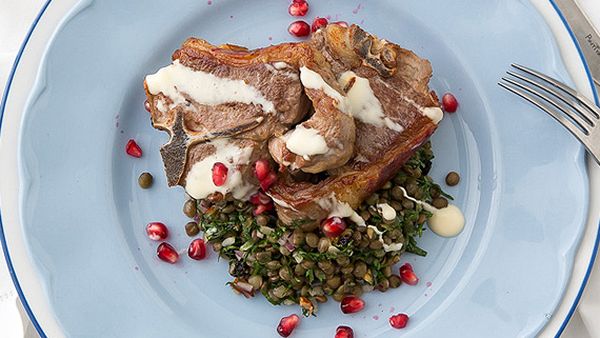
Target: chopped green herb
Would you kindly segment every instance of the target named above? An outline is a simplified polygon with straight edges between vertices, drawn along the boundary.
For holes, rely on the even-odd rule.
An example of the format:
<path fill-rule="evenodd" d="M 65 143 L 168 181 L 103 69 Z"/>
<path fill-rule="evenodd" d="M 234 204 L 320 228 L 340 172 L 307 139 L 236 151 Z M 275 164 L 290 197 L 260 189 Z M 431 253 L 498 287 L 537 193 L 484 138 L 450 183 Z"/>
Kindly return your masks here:
<path fill-rule="evenodd" d="M 364 285 L 371 285 L 382 291 L 399 286 L 398 277 L 390 276 L 390 267 L 398 262 L 402 253 L 407 252 L 422 256 L 428 253 L 417 245 L 417 241 L 423 234 L 426 222 L 432 215 L 420 205 L 404 198 L 400 186 L 416 198 L 430 203 L 441 196 L 451 199 L 427 174 L 434 156 L 428 143 L 421 147 L 394 177 L 360 206 L 357 212 L 367 220 L 367 224 L 376 228 L 377 232 L 370 228 L 359 226 L 347 220 L 348 227 L 339 238 L 325 240 L 318 226 L 311 226 L 310 220 L 298 220 L 287 226 L 277 220 L 274 211 L 256 216 L 252 214 L 253 206 L 248 202 L 235 200 L 229 196 L 217 202 L 202 200 L 197 203 L 198 226 L 204 233 L 205 238 L 230 265 L 230 273 L 239 280 L 235 282 L 253 286 L 253 292 L 260 292 L 272 304 L 304 303 L 305 307 L 326 300 L 328 295 L 337 300 L 348 294 L 361 294 Z M 396 219 L 392 221 L 384 220 L 375 206 L 383 199 L 396 210 Z M 378 240 L 383 240 L 385 244 L 402 243 L 402 250 L 385 252 Z M 320 252 L 317 243 L 322 241 L 330 245 Z M 247 283 L 251 275 L 253 283 Z"/>

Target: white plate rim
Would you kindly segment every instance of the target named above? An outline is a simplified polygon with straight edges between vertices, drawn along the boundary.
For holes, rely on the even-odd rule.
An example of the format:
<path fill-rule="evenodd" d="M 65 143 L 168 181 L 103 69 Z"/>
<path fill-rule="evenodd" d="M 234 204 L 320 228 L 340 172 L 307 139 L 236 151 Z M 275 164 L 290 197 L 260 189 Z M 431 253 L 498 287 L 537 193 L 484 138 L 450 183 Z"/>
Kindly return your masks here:
<path fill-rule="evenodd" d="M 41 283 L 35 283 L 37 274 L 29 257 L 25 253 L 23 236 L 18 215 L 18 200 L 14 192 L 19 190 L 19 185 L 16 156 L 18 128 L 1 128 L 3 123 L 19 126 L 22 109 L 9 109 L 14 114 L 5 114 L 6 107 L 25 107 L 28 90 L 14 91 L 10 97 L 12 88 L 31 88 L 36 79 L 36 67 L 44 57 L 43 52 L 51 40 L 55 30 L 69 15 L 70 9 L 80 2 L 76 0 L 60 1 L 47 0 L 34 20 L 18 52 L 8 78 L 0 106 L 0 170 L 5 178 L 0 183 L 0 211 L 5 209 L 4 222 L 12 225 L 6 234 L 2 221 L 2 213 L 0 213 L 0 240 L 7 265 L 12 279 L 23 306 L 33 325 L 41 337 L 60 337 L 65 336 L 52 312 Z M 590 205 L 587 225 L 575 259 L 573 270 L 561 303 L 556 309 L 552 318 L 540 333 L 542 337 L 560 336 L 574 313 L 583 294 L 593 268 L 600 240 L 600 206 L 597 200 L 600 196 L 600 167 L 592 160 L 588 158 L 587 162 L 590 186 Z M 543 16 L 553 32 L 562 54 L 563 61 L 576 84 L 577 89 L 599 104 L 598 95 L 595 91 L 588 66 L 564 17 L 553 0 L 530 0 Z M 11 251 L 8 247 L 7 237 L 19 245 L 11 245 Z M 13 198 L 2 198 L 10 195 Z M 43 25 L 39 25 L 43 18 Z M 12 262 L 19 261 L 19 265 Z"/>

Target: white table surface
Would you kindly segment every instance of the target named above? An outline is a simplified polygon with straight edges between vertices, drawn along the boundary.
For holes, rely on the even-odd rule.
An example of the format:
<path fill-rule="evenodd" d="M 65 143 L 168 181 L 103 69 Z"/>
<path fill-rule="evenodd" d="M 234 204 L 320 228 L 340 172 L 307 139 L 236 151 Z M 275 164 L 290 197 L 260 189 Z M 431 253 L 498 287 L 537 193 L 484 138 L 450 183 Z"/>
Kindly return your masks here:
<path fill-rule="evenodd" d="M 16 54 L 31 23 L 46 0 L 0 0 L 0 93 L 2 93 Z M 35 338 L 37 334 L 22 311 L 3 257 L 0 257 L 0 337 L 9 338 Z M 598 259 L 584 295 L 576 313 L 572 318 L 562 337 L 567 338 L 591 338 L 600 337 L 600 276 L 600 259 Z M 596 26 L 600 28 L 600 0 L 577 0 L 588 14 Z"/>

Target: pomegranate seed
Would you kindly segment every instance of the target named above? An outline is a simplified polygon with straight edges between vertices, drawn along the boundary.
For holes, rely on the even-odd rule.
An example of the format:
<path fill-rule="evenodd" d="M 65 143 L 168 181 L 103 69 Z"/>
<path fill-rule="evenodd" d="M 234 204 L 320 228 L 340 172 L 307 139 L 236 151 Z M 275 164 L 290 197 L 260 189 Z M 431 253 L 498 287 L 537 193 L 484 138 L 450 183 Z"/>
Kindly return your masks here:
<path fill-rule="evenodd" d="M 405 328 L 407 324 L 409 319 L 408 315 L 404 314 L 397 314 L 390 317 L 389 320 L 390 325 L 394 328 L 399 329 Z"/>
<path fill-rule="evenodd" d="M 203 239 L 194 239 L 190 244 L 188 250 L 188 256 L 193 259 L 196 260 L 201 260 L 206 257 L 206 248 L 205 243 Z"/>
<path fill-rule="evenodd" d="M 148 236 L 151 240 L 157 241 L 164 240 L 168 237 L 168 230 L 164 223 L 158 222 L 152 222 L 146 225 L 146 232 Z"/>
<path fill-rule="evenodd" d="M 346 222 L 342 218 L 333 216 L 325 220 L 321 223 L 321 229 L 324 234 L 328 237 L 333 238 L 338 237 L 346 228 Z"/>
<path fill-rule="evenodd" d="M 254 216 L 259 215 L 267 211 L 273 210 L 274 206 L 273 203 L 269 203 L 267 204 L 260 204 L 254 209 L 253 214 L 256 215 Z"/>
<path fill-rule="evenodd" d="M 258 192 L 250 196 L 250 197 L 249 201 L 254 205 L 264 205 L 268 204 L 272 202 L 272 199 L 267 195 L 263 192 L 259 190 Z"/>
<path fill-rule="evenodd" d="M 309 7 L 308 3 L 304 1 L 305 2 L 295 2 L 291 3 L 288 9 L 289 14 L 293 16 L 300 17 L 304 16 L 308 13 Z"/>
<path fill-rule="evenodd" d="M 271 171 L 271 167 L 269 162 L 266 160 L 262 159 L 256 161 L 254 167 L 255 174 L 256 178 L 260 181 L 264 180 Z"/>
<path fill-rule="evenodd" d="M 144 107 L 146 111 L 151 112 L 151 108 L 150 104 L 148 100 L 145 100 L 144 103 Z"/>
<path fill-rule="evenodd" d="M 313 22 L 312 25 L 312 32 L 315 32 L 320 29 L 328 25 L 328 20 L 325 18 L 316 17 Z"/>
<path fill-rule="evenodd" d="M 296 37 L 305 37 L 309 35 L 311 30 L 311 28 L 309 24 L 304 21 L 300 20 L 291 23 L 288 28 L 288 32 L 292 35 Z"/>
<path fill-rule="evenodd" d="M 268 191 L 269 188 L 277 181 L 277 177 L 276 173 L 272 172 L 269 172 L 267 176 L 264 179 L 260 181 L 260 185 L 263 190 L 264 191 Z"/>
<path fill-rule="evenodd" d="M 453 94 L 449 93 L 445 93 L 442 98 L 442 106 L 444 110 L 445 111 L 451 113 L 456 112 L 458 107 L 458 102 L 456 98 Z"/>
<path fill-rule="evenodd" d="M 260 190 L 254 194 L 250 196 L 249 201 L 254 205 L 269 204 L 272 200 L 270 197 Z"/>
<path fill-rule="evenodd" d="M 341 304 L 341 311 L 345 314 L 349 314 L 356 313 L 360 311 L 364 308 L 365 304 L 365 303 L 361 298 L 354 296 L 347 296 L 342 299 Z"/>
<path fill-rule="evenodd" d="M 215 186 L 220 186 L 224 185 L 225 182 L 227 177 L 228 169 L 224 164 L 220 162 L 216 162 L 213 166 L 212 171 L 212 179 Z"/>
<path fill-rule="evenodd" d="M 125 149 L 127 154 L 133 157 L 139 158 L 142 157 L 142 151 L 138 144 L 132 139 L 130 139 L 127 143 Z"/>
<path fill-rule="evenodd" d="M 415 273 L 414 272 L 411 265 L 407 263 L 400 267 L 400 276 L 403 282 L 410 285 L 415 285 L 417 284 L 419 280 Z"/>
<path fill-rule="evenodd" d="M 347 326 L 338 326 L 336 330 L 335 338 L 353 338 L 354 336 L 353 329 Z"/>
<path fill-rule="evenodd" d="M 268 204 L 272 202 L 272 201 L 271 197 L 270 197 L 264 193 L 260 191 L 259 190 L 258 195 L 260 204 Z"/>
<path fill-rule="evenodd" d="M 300 319 L 298 315 L 294 314 L 291 315 L 286 317 L 282 318 L 279 323 L 277 327 L 277 331 L 279 335 L 283 337 L 287 337 L 290 336 L 294 329 L 298 326 Z"/>
<path fill-rule="evenodd" d="M 336 21 L 338 22 L 334 22 L 331 24 L 336 24 L 346 28 L 349 26 L 347 22 L 343 21 Z"/>
<path fill-rule="evenodd" d="M 261 204 L 260 201 L 258 194 L 258 192 L 250 196 L 249 201 L 251 204 L 255 205 L 259 205 Z"/>
<path fill-rule="evenodd" d="M 172 264 L 176 263 L 179 257 L 179 255 L 175 249 L 169 244 L 167 242 L 163 242 L 158 246 L 157 251 L 157 255 L 160 259 L 164 261 Z"/>

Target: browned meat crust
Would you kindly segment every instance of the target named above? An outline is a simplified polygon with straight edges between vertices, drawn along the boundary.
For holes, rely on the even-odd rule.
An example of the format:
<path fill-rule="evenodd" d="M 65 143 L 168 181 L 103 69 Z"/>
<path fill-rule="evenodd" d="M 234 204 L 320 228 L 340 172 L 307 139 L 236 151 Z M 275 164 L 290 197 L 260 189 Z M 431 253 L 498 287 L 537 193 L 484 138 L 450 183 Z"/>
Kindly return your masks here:
<path fill-rule="evenodd" d="M 427 88 L 432 71 L 429 62 L 398 46 L 370 35 L 357 26 L 346 28 L 336 25 L 330 25 L 315 34 L 310 41 L 301 43 L 288 43 L 255 50 L 248 50 L 242 47 L 227 45 L 216 47 L 203 40 L 189 39 L 173 55 L 173 59 L 190 68 L 211 73 L 220 77 L 242 80 L 258 89 L 265 97 L 274 103 L 277 114 L 264 114 L 262 107 L 251 104 L 229 103 L 213 106 L 202 105 L 190 99 L 187 107 L 179 106 L 164 112 L 157 108 L 158 100 L 168 100 L 162 94 L 152 95 L 145 84 L 154 127 L 168 131 L 172 139 L 161 151 L 170 185 L 178 184 L 185 185 L 185 178 L 192 165 L 203 158 L 207 152 L 202 142 L 212 138 L 227 136 L 255 142 L 254 159 L 265 155 L 266 142 L 270 140 L 269 151 L 279 163 L 289 162 L 311 174 L 327 170 L 330 176 L 315 184 L 295 180 L 286 167 L 282 166 L 279 180 L 268 192 L 277 200 L 284 202 L 277 206 L 278 214 L 283 221 L 308 218 L 317 221 L 327 217 L 329 211 L 318 201 L 332 197 L 355 208 L 374 191 L 381 187 L 429 137 L 438 126 L 423 114 L 423 107 L 439 107 L 438 98 Z M 332 87 L 342 94 L 349 88 L 342 88 L 338 81 L 339 74 L 352 70 L 357 76 L 367 79 L 374 94 L 381 104 L 386 118 L 404 128 L 402 132 L 387 127 L 364 123 L 341 112 L 336 106 L 335 101 L 321 90 L 307 89 L 305 93 L 298 75 L 302 65 L 316 72 Z M 279 137 L 304 118 L 310 109 L 309 98 L 316 112 L 303 125 L 319 130 L 328 142 L 336 139 L 345 144 L 332 154 L 315 156 L 308 160 L 291 153 Z M 268 65 L 276 62 L 285 62 L 296 77 L 270 71 Z"/>

